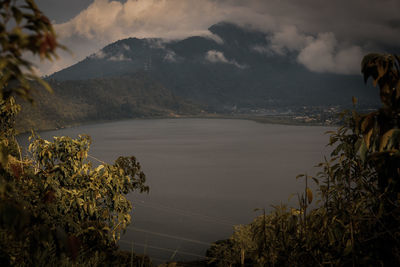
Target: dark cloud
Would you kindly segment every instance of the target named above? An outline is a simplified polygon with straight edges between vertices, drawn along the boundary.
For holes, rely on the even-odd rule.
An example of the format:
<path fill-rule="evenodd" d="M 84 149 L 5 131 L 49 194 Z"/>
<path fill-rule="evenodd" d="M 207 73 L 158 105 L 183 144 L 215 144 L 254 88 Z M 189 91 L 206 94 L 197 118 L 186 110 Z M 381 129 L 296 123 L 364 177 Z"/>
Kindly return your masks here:
<path fill-rule="evenodd" d="M 59 33 L 61 41 L 67 44 L 76 56 L 75 61 L 87 56 L 88 51 L 93 53 L 108 43 L 127 37 L 160 37 L 170 39 L 182 38 L 192 35 L 211 35 L 206 29 L 213 24 L 222 21 L 233 22 L 244 26 L 258 29 L 268 33 L 271 43 L 270 47 L 259 47 L 255 50 L 284 55 L 288 52 L 298 53 L 298 62 L 313 71 L 343 73 L 355 73 L 359 68 L 360 57 L 365 53 L 374 50 L 384 50 L 389 47 L 393 48 L 400 47 L 400 21 L 399 16 L 400 0 L 338 0 L 332 1 L 310 0 L 163 0 L 128 0 L 124 1 L 96 0 L 92 2 L 87 0 L 71 1 L 40 0 L 38 4 L 58 22 L 56 29 Z M 64 65 L 71 64 L 69 59 Z M 82 41 L 74 42 L 78 38 Z"/>

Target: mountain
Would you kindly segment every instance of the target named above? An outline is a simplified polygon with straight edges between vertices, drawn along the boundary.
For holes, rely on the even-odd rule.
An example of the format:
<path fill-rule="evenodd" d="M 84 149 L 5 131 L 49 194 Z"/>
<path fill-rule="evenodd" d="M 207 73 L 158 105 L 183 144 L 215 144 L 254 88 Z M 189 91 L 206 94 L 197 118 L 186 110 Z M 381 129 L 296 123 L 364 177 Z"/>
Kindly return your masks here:
<path fill-rule="evenodd" d="M 103 78 L 96 78 L 84 80 L 63 81 L 49 80 L 49 82 L 54 91 L 53 95 L 41 90 L 35 90 L 35 105 L 23 102 L 23 107 L 19 115 L 17 122 L 17 128 L 19 132 L 29 131 L 31 128 L 44 130 L 45 129 L 52 129 L 86 122 L 112 120 L 130 118 L 163 117 L 165 116 L 174 117 L 183 114 L 196 114 L 200 112 L 200 107 L 182 99 L 175 95 L 161 84 L 153 80 L 144 72 L 137 72 L 132 74 Z"/>
<path fill-rule="evenodd" d="M 361 75 L 346 75 L 311 72 L 297 62 L 295 55 L 283 56 L 266 52 L 269 42 L 266 34 L 255 30 L 246 29 L 230 23 L 219 23 L 208 28 L 214 37 L 193 36 L 183 40 L 167 41 L 160 39 L 145 39 L 129 38 L 112 43 L 96 53 L 89 56 L 79 63 L 51 75 L 49 79 L 61 81 L 113 77 L 123 75 L 130 75 L 136 72 L 144 72 L 155 81 L 160 83 L 177 96 L 206 107 L 210 111 L 223 112 L 230 109 L 234 106 L 240 108 L 261 108 L 315 105 L 348 105 L 352 96 L 357 96 L 362 104 L 375 106 L 378 92 L 375 88 L 364 86 Z"/>

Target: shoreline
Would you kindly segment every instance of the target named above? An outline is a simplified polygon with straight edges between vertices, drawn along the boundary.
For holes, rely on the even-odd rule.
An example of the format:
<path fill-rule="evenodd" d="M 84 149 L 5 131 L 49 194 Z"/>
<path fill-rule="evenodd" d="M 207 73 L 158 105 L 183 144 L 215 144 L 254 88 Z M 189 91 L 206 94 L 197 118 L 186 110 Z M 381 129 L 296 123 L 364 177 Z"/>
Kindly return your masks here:
<path fill-rule="evenodd" d="M 248 120 L 253 121 L 258 123 L 297 126 L 319 126 L 336 127 L 338 124 L 326 124 L 318 122 L 305 122 L 297 121 L 292 118 L 288 116 L 272 115 L 274 116 L 256 116 L 248 114 L 239 115 L 221 114 L 199 114 L 197 115 L 173 115 L 145 117 L 126 118 L 106 120 L 91 120 L 73 123 L 74 124 L 68 124 L 61 126 L 57 126 L 55 125 L 47 127 L 42 128 L 17 131 L 17 135 L 27 134 L 32 131 L 39 132 L 44 132 L 64 129 L 77 127 L 85 125 L 89 125 L 122 121 L 131 120 L 146 120 L 169 119 L 225 119 L 244 120 Z"/>

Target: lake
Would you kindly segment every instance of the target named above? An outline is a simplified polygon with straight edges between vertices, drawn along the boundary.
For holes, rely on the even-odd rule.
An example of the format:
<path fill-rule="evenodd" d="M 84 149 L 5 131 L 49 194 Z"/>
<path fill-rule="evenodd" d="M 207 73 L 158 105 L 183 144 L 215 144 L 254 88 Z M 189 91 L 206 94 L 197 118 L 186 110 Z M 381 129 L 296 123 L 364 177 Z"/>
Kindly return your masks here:
<path fill-rule="evenodd" d="M 145 253 L 151 255 L 156 264 L 171 259 L 178 260 L 202 258 L 210 242 L 229 237 L 233 225 L 249 223 L 261 211 L 255 212 L 255 208 L 272 209 L 271 205 L 287 203 L 291 194 L 304 190 L 304 181 L 296 181 L 296 175 L 302 173 L 316 173 L 315 165 L 323 160 L 323 155 L 328 155 L 330 149 L 326 147 L 329 137 L 323 133 L 333 128 L 312 126 L 294 126 L 256 123 L 248 120 L 216 119 L 153 119 L 151 120 L 130 120 L 89 125 L 39 133 L 43 138 L 50 139 L 54 136 L 66 135 L 75 137 L 79 134 L 89 134 L 92 138 L 91 155 L 111 164 L 120 155 L 128 156 L 133 154 L 139 160 L 147 177 L 147 182 L 150 187 L 150 194 L 133 193 L 128 197 L 133 203 L 134 207 L 132 224 L 120 242 L 121 249 L 131 250 L 132 244 L 136 253 Z M 296 196 L 290 202 L 295 205 Z M 21 145 L 27 144 L 21 140 Z"/>

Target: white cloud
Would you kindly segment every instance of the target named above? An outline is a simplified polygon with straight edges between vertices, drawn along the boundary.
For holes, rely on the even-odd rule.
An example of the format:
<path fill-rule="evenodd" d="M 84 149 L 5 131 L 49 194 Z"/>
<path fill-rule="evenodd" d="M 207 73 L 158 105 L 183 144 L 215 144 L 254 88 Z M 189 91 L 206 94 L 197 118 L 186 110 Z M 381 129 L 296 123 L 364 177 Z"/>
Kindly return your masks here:
<path fill-rule="evenodd" d="M 176 62 L 177 61 L 176 54 L 174 51 L 168 50 L 167 49 L 166 55 L 164 57 L 164 61 L 172 62 Z"/>
<path fill-rule="evenodd" d="M 126 57 L 122 54 L 120 54 L 118 55 L 109 57 L 108 59 L 107 57 L 107 60 L 112 61 L 131 61 L 131 59 Z"/>
<path fill-rule="evenodd" d="M 290 26 L 284 26 L 278 31 L 268 38 L 271 44 L 267 47 L 260 47 L 252 48 L 259 52 L 274 53 L 281 55 L 285 55 L 290 52 L 297 53 L 297 61 L 302 64 L 311 71 L 318 72 L 327 72 L 343 74 L 360 74 L 360 64 L 363 54 L 365 54 L 360 46 L 342 44 L 338 42 L 335 36 L 332 32 L 324 33 L 319 33 L 316 37 L 299 32 L 297 27 L 288 25 Z"/>
<path fill-rule="evenodd" d="M 126 57 L 124 54 L 120 53 L 116 55 L 110 55 L 106 53 L 105 53 L 103 49 L 102 49 L 91 55 L 90 54 L 90 58 L 97 59 L 105 59 L 109 61 L 131 61 L 131 58 Z M 122 47 L 124 50 L 129 51 L 130 49 L 129 45 L 123 44 Z"/>
<path fill-rule="evenodd" d="M 122 46 L 125 51 L 130 51 L 130 46 L 129 46 L 125 44 L 122 45 Z"/>
<path fill-rule="evenodd" d="M 214 50 L 211 50 L 207 52 L 205 57 L 209 62 L 216 63 L 230 63 L 226 58 L 222 52 Z"/>
<path fill-rule="evenodd" d="M 142 38 L 164 38 L 168 40 L 179 39 L 195 35 L 209 37 L 220 43 L 219 38 L 208 31 L 208 27 L 230 16 L 230 11 L 226 12 L 218 1 L 208 0 L 201 1 L 195 0 L 128 0 L 124 3 L 110 0 L 95 0 L 94 2 L 72 19 L 64 23 L 55 25 L 55 29 L 59 37 L 59 41 L 70 49 L 75 54 L 60 53 L 60 60 L 53 63 L 39 64 L 42 72 L 48 74 L 66 67 L 83 59 L 108 44 L 118 40 L 131 37 Z M 163 45 L 159 40 L 153 45 Z"/>
<path fill-rule="evenodd" d="M 122 2 L 110 0 L 94 0 L 86 9 L 81 11 L 77 16 L 64 23 L 55 25 L 55 29 L 59 36 L 59 41 L 75 53 L 73 57 L 69 54 L 61 53 L 61 60 L 53 64 L 40 65 L 41 71 L 47 74 L 83 59 L 111 42 L 130 37 L 145 38 L 152 38 L 179 39 L 195 35 L 206 36 L 218 42 L 223 41 L 217 36 L 213 36 L 207 29 L 212 25 L 221 21 L 233 22 L 248 27 L 261 30 L 272 35 L 268 49 L 275 53 L 283 55 L 288 52 L 299 53 L 299 62 L 306 65 L 310 70 L 321 71 L 317 66 L 322 66 L 323 71 L 345 73 L 352 73 L 355 65 L 359 65 L 358 54 L 362 49 L 358 46 L 351 44 L 368 44 L 375 48 L 383 44 L 396 47 L 400 44 L 398 11 L 400 7 L 400 0 L 386 0 L 384 9 L 379 0 L 342 0 L 328 1 L 323 3 L 319 0 L 300 1 L 296 0 L 265 1 L 255 0 L 127 0 Z M 329 40 L 323 40 L 319 36 L 326 32 L 332 32 L 337 42 L 330 51 Z M 312 63 L 313 53 L 321 53 L 325 51 L 324 58 L 316 63 Z M 345 70 L 337 67 L 340 62 L 349 62 L 349 67 Z M 254 47 L 252 51 L 268 52 L 261 47 Z"/>
<path fill-rule="evenodd" d="M 234 60 L 228 60 L 221 51 L 211 50 L 206 53 L 205 58 L 208 61 L 212 63 L 220 63 L 231 64 L 237 67 L 242 69 L 247 67 L 247 66 L 239 64 Z"/>
<path fill-rule="evenodd" d="M 258 53 L 263 54 L 271 54 L 272 52 L 270 48 L 264 45 L 254 45 L 250 47 L 251 50 Z"/>
<path fill-rule="evenodd" d="M 319 72 L 329 72 L 343 74 L 360 74 L 360 63 L 363 55 L 362 48 L 358 46 L 345 46 L 343 47 L 339 46 L 337 41 L 333 33 L 324 33 L 319 35 L 307 44 L 298 54 L 298 62 L 302 64 L 312 71 Z"/>
<path fill-rule="evenodd" d="M 99 51 L 91 55 L 92 58 L 100 59 L 104 59 L 106 56 L 106 54 L 102 51 L 104 50 L 99 50 Z"/>
<path fill-rule="evenodd" d="M 273 34 L 272 37 L 268 38 L 270 42 L 270 49 L 274 52 L 282 55 L 288 53 L 286 52 L 291 52 L 298 51 L 304 47 L 312 41 L 312 37 L 304 35 L 299 33 L 297 27 L 290 25 L 282 26 L 281 30 Z"/>
<path fill-rule="evenodd" d="M 156 38 L 151 38 L 146 40 L 148 45 L 149 45 L 150 48 L 155 49 L 165 49 L 165 43 L 166 41 L 162 39 Z"/>
<path fill-rule="evenodd" d="M 216 42 L 216 43 L 221 45 L 225 43 L 224 42 L 223 39 L 219 36 L 215 34 L 210 34 L 212 33 L 202 36 L 209 39 L 210 39 Z"/>
<path fill-rule="evenodd" d="M 200 35 L 209 35 L 207 28 L 214 23 L 218 22 L 218 18 L 223 19 L 224 15 L 218 3 L 214 1 L 183 0 L 128 0 L 124 3 L 106 0 L 95 0 L 87 9 L 71 20 L 65 23 L 57 25 L 56 29 L 60 34 L 60 38 L 67 38 L 73 35 L 78 35 L 86 38 L 109 42 L 115 40 L 134 36 L 140 38 L 147 38 L 151 37 L 164 38 L 182 38 L 193 34 Z"/>

